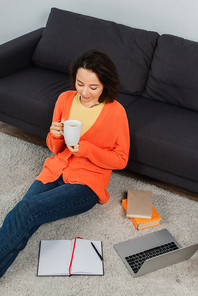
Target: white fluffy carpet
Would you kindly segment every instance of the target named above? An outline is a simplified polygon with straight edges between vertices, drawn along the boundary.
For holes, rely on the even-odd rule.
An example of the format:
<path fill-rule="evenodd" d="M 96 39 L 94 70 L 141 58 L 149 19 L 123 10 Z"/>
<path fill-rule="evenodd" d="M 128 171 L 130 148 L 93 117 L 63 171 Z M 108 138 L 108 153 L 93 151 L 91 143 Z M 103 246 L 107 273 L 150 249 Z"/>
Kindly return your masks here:
<path fill-rule="evenodd" d="M 132 277 L 112 246 L 118 242 L 166 228 L 167 228 L 182 246 L 192 244 L 198 241 L 198 202 L 189 199 L 148 184 L 132 179 L 128 173 L 113 172 L 108 188 L 111 198 L 107 204 L 98 204 L 90 211 L 81 215 L 42 225 L 29 241 L 27 246 L 19 255 L 15 261 L 0 280 L 0 295 L 11 296 L 36 296 L 67 295 L 71 296 L 84 295 L 98 296 L 105 295 L 121 296 L 126 295 L 156 296 L 167 295 L 194 295 L 198 295 L 198 251 L 189 260 L 154 272 L 135 279 Z M 51 155 L 48 149 L 35 145 L 5 134 L 0 133 L 0 224 L 1 226 L 6 214 L 23 196 L 42 168 L 45 158 Z M 40 239 L 72 239 L 78 236 L 88 239 L 102 240 L 103 244 L 104 264 L 104 276 L 82 276 L 60 277 L 37 277 L 37 268 Z M 128 189 L 134 189 L 151 190 L 153 194 L 153 204 L 162 218 L 161 226 L 137 231 L 130 220 L 126 218 L 120 202 Z"/>

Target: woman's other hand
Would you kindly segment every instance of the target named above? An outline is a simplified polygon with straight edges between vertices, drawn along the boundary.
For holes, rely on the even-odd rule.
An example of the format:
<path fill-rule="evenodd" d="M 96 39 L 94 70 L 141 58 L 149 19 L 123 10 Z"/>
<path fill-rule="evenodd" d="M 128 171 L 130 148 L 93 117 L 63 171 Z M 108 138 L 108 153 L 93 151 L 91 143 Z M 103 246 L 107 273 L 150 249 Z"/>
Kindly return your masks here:
<path fill-rule="evenodd" d="M 78 152 L 80 147 L 80 145 L 78 144 L 74 146 L 71 146 L 67 145 L 68 149 L 74 154 Z"/>

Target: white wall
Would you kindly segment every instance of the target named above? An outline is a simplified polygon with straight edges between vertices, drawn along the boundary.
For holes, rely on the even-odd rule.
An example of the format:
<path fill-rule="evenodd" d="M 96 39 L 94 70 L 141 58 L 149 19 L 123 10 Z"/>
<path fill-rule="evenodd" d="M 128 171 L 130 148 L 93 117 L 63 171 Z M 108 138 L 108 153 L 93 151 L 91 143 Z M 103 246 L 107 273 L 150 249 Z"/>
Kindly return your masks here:
<path fill-rule="evenodd" d="M 51 7 L 55 7 L 96 17 L 108 20 L 110 20 L 137 28 L 141 28 L 147 30 L 156 31 L 161 34 L 168 33 L 196 41 L 198 41 L 198 0 L 94 0 L 11 0 L 0 0 L 0 44 L 26 33 L 41 27 L 45 26 Z"/>

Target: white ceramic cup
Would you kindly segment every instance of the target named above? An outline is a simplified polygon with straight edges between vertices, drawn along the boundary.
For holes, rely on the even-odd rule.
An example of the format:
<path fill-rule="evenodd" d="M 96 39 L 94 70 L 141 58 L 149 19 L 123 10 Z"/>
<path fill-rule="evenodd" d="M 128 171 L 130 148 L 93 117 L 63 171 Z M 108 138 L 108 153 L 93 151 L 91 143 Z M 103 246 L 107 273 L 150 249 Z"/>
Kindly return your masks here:
<path fill-rule="evenodd" d="M 67 121 L 62 121 L 63 125 L 64 125 L 63 132 L 61 131 L 62 135 L 63 134 L 65 141 L 66 144 L 70 146 L 74 146 L 78 144 L 80 138 L 81 132 L 81 122 L 77 120 L 65 120 Z"/>

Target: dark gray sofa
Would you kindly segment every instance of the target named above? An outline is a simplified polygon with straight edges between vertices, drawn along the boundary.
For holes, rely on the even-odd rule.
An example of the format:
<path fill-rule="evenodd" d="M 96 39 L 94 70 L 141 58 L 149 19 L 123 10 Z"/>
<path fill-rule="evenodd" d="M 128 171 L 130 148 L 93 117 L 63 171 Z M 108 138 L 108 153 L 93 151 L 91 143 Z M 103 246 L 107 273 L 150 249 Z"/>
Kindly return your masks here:
<path fill-rule="evenodd" d="M 54 105 L 60 93 L 70 89 L 69 76 L 69 66 L 72 60 L 86 50 L 96 48 L 109 53 L 117 66 L 121 80 L 121 89 L 117 100 L 125 107 L 128 117 L 130 128 L 131 144 L 129 161 L 127 166 L 129 170 L 161 180 L 192 191 L 198 192 L 198 86 L 198 43 L 170 35 L 160 35 L 156 32 L 137 29 L 95 18 L 61 10 L 56 8 L 52 8 L 46 27 L 37 30 L 6 43 L 0 46 L 0 121 L 13 125 L 42 137 L 46 137 L 51 121 Z"/>

